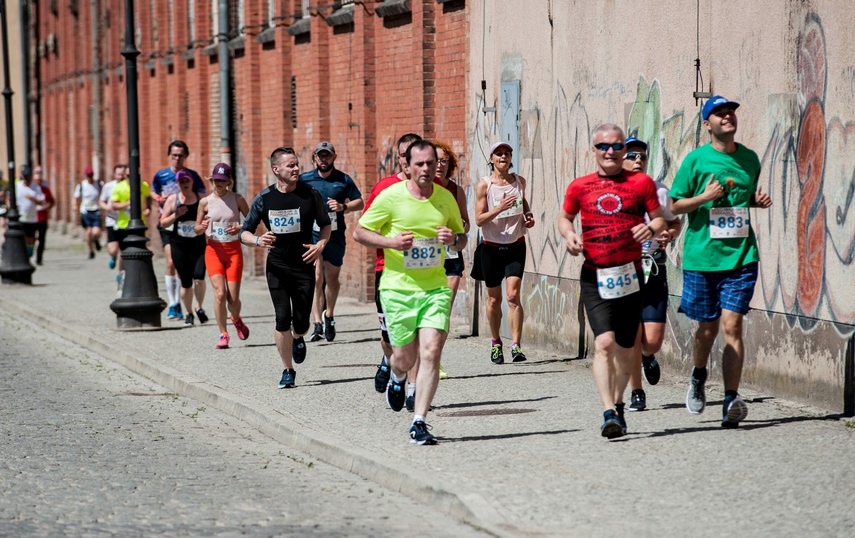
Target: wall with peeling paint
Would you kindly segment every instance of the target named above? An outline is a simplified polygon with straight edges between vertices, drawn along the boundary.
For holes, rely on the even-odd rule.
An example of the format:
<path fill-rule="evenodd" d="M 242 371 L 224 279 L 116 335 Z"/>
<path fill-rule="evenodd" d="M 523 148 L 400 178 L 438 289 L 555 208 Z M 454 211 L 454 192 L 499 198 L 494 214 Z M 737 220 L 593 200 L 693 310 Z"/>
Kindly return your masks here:
<path fill-rule="evenodd" d="M 595 2 L 544 0 L 504 0 L 500 8 L 488 0 L 470 2 L 470 187 L 487 174 L 487 148 L 498 139 L 502 104 L 499 89 L 503 81 L 520 80 L 518 172 L 528 179 L 528 197 L 539 224 L 529 232 L 527 273 L 523 286 L 527 342 L 570 358 L 588 355 L 592 338 L 578 300 L 577 277 L 582 261 L 567 254 L 555 224 L 566 187 L 572 179 L 596 170 L 590 132 L 602 122 L 614 122 L 652 145 L 648 174 L 670 185 L 684 155 L 709 140 L 699 118 L 700 105 L 691 95 L 696 88 L 695 58 L 699 56 L 704 88 L 740 102 L 738 141 L 757 151 L 764 165 L 760 185 L 773 196 L 773 208 L 752 211 L 761 254 L 760 276 L 746 324 L 746 362 L 744 382 L 774 395 L 787 396 L 835 410 L 842 410 L 846 346 L 855 333 L 855 66 L 855 42 L 851 38 L 855 4 L 830 0 L 745 2 L 733 0 L 663 1 L 604 0 Z M 682 288 L 680 269 L 682 240 L 669 247 L 669 283 L 672 296 L 667 337 L 660 359 L 671 372 L 689 372 L 693 323 L 676 311 Z M 720 348 L 713 350 L 714 378 L 718 383 Z"/>

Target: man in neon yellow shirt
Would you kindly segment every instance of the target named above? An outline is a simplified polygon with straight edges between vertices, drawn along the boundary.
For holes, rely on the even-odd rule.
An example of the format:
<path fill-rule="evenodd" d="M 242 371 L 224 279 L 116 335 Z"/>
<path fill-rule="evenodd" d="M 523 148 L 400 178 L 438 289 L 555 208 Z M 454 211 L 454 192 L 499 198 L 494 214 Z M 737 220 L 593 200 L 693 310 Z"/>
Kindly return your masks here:
<path fill-rule="evenodd" d="M 387 402 L 394 411 L 399 411 L 404 407 L 407 373 L 419 359 L 420 366 L 416 382 L 416 398 L 409 442 L 415 444 L 436 444 L 436 439 L 428 430 L 425 420 L 438 384 L 438 370 L 442 349 L 447 337 L 451 308 L 452 292 L 448 286 L 444 266 L 444 244 L 459 252 L 465 248 L 467 240 L 457 202 L 448 190 L 434 185 L 437 163 L 436 147 L 428 141 L 420 140 L 411 144 L 406 152 L 406 160 L 410 170 L 410 179 L 391 186 L 381 192 L 360 219 L 353 235 L 355 240 L 369 247 L 384 249 L 385 265 L 380 287 L 381 302 L 384 308 L 393 352 L 391 363 L 391 381 L 387 389 Z"/>
<path fill-rule="evenodd" d="M 124 179 L 114 185 L 110 200 L 110 209 L 118 212 L 114 229 L 117 231 L 115 238 L 119 242 L 120 246 L 127 235 L 127 228 L 130 222 L 130 184 L 126 175 Z M 142 213 L 141 217 L 144 223 L 150 212 L 151 202 L 151 193 L 149 184 L 141 179 L 140 186 Z M 118 259 L 118 270 L 121 274 L 121 256 Z M 120 273 L 117 277 L 117 281 L 120 280 Z"/>

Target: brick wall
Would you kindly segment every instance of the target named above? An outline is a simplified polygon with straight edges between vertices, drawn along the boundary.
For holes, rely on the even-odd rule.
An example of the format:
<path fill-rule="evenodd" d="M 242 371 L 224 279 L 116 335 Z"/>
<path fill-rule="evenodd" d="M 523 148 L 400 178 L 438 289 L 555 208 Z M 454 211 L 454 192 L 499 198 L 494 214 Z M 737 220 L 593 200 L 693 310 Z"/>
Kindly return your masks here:
<path fill-rule="evenodd" d="M 233 81 L 232 145 L 229 149 L 236 174 L 237 190 L 250 199 L 272 181 L 267 156 L 278 145 L 290 145 L 298 151 L 303 171 L 311 169 L 311 153 L 319 141 L 330 140 L 338 151 L 337 167 L 352 176 L 365 196 L 379 179 L 397 171 L 393 144 L 400 135 L 410 131 L 449 142 L 462 156 L 461 178 L 468 178 L 465 114 L 468 44 L 466 1 L 439 3 L 434 0 L 411 0 L 411 12 L 384 18 L 374 12 L 383 2 L 368 0 L 353 5 L 352 22 L 333 25 L 330 17 L 340 6 L 338 0 L 313 0 L 307 34 L 291 35 L 287 29 L 300 19 L 301 0 L 277 0 L 271 40 L 261 43 L 256 37 L 268 28 L 268 0 L 245 0 L 244 29 L 230 27 L 230 40 L 243 36 L 243 45 L 230 52 Z M 141 177 L 149 182 L 155 171 L 167 165 L 166 147 L 171 139 L 184 139 L 192 149 L 187 165 L 205 175 L 220 158 L 219 58 L 203 49 L 214 44 L 210 0 L 195 0 L 195 43 L 190 43 L 187 2 L 174 1 L 171 14 L 167 0 L 138 0 L 134 9 L 140 55 L 138 65 Z M 65 205 L 69 206 L 68 186 L 94 158 L 88 114 L 92 99 L 92 60 L 89 3 L 74 18 L 66 5 L 60 2 L 56 16 L 49 11 L 49 3 L 40 3 L 40 35 L 57 34 L 61 52 L 40 57 L 43 80 L 41 91 L 46 169 Z M 125 25 L 123 0 L 99 0 L 100 91 L 101 167 L 106 180 L 116 162 L 128 162 L 126 98 L 121 40 Z M 351 241 L 342 274 L 342 293 L 366 300 L 373 296 L 373 252 Z M 249 272 L 263 271 L 263 253 L 247 248 Z M 296 84 L 296 118 L 292 117 L 292 76 Z M 60 208 L 56 218 L 67 222 L 73 217 Z M 359 215 L 349 214 L 346 223 L 353 228 Z M 153 233 L 153 250 L 160 251 L 159 238 Z M 174 40 L 169 39 L 170 17 L 174 26 Z"/>

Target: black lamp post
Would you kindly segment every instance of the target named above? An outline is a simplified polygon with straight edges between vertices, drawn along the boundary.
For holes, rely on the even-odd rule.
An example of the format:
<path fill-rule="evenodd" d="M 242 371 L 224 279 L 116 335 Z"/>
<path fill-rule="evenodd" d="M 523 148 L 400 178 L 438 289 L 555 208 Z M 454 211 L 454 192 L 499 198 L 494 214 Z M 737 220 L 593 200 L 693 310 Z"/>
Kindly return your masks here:
<path fill-rule="evenodd" d="M 147 228 L 141 218 L 141 209 L 139 137 L 137 83 L 137 69 L 136 60 L 140 53 L 136 48 L 135 41 L 133 0 L 125 0 L 126 21 L 125 42 L 121 55 L 125 57 L 128 116 L 128 132 L 130 175 L 130 222 L 127 230 L 128 234 L 121 244 L 123 265 L 125 275 L 121 298 L 114 300 L 110 307 L 117 315 L 118 328 L 161 327 L 160 314 L 167 305 L 159 296 L 152 260 L 152 254 L 146 246 L 147 239 L 145 235 Z"/>
<path fill-rule="evenodd" d="M 10 85 L 6 6 L 5 0 L 0 0 L 0 25 L 2 25 L 2 47 L 4 82 L 3 94 L 5 103 L 7 150 L 8 159 L 9 207 L 6 216 L 8 223 L 2 250 L 2 261 L 0 261 L 0 276 L 3 284 L 21 283 L 32 284 L 32 274 L 36 269 L 30 262 L 27 253 L 23 227 L 19 220 L 19 215 L 17 206 L 15 181 L 16 177 L 13 119 L 12 114 L 12 92 Z"/>

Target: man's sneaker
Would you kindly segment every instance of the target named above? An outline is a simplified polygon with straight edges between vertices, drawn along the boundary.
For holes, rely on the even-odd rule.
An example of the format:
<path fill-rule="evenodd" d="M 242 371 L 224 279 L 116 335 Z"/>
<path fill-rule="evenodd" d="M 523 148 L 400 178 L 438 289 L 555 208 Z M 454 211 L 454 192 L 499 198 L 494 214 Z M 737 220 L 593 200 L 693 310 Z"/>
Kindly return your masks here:
<path fill-rule="evenodd" d="M 192 313 L 188 313 L 185 319 L 184 320 L 184 325 L 187 326 L 193 326 L 195 323 L 194 315 Z"/>
<path fill-rule="evenodd" d="M 176 306 L 177 305 L 170 305 L 168 308 L 167 319 L 172 320 L 173 320 L 177 319 Z M 119 275 L 117 275 L 117 283 L 119 280 Z"/>
<path fill-rule="evenodd" d="M 644 389 L 640 389 L 636 390 L 633 390 L 631 394 L 631 402 L 629 407 L 630 411 L 642 411 L 646 409 L 646 395 Z"/>
<path fill-rule="evenodd" d="M 413 423 L 410 429 L 410 443 L 420 445 L 435 445 L 437 442 L 436 438 L 429 431 L 430 427 L 431 426 L 422 421 L 418 421 Z"/>
<path fill-rule="evenodd" d="M 293 369 L 284 369 L 283 373 L 279 383 L 278 388 L 293 388 L 295 385 L 296 375 L 296 371 Z"/>
<path fill-rule="evenodd" d="M 723 407 L 723 412 L 722 427 L 727 428 L 737 428 L 740 422 L 746 418 L 748 414 L 748 406 L 740 397 L 733 398 L 726 395 Z"/>
<path fill-rule="evenodd" d="M 325 309 L 322 313 L 323 327 L 325 337 L 328 342 L 332 342 L 334 339 L 336 334 L 335 325 L 335 320 L 331 317 L 327 317 Z"/>
<path fill-rule="evenodd" d="M 439 365 L 439 378 L 440 380 L 444 380 L 448 378 L 448 374 L 445 372 L 443 367 L 441 363 Z"/>
<path fill-rule="evenodd" d="M 390 366 L 387 358 L 384 353 L 374 378 L 376 392 L 381 393 L 387 389 L 390 377 Z"/>
<path fill-rule="evenodd" d="M 109 269 L 113 270 L 116 266 L 116 257 L 110 257 L 108 264 Z"/>
<path fill-rule="evenodd" d="M 527 358 L 519 346 L 512 346 L 511 350 L 512 356 L 512 362 L 522 362 L 527 360 Z"/>
<path fill-rule="evenodd" d="M 205 324 L 209 319 L 207 315 L 204 310 L 200 308 L 196 310 L 196 316 L 201 324 Z"/>
<path fill-rule="evenodd" d="M 604 411 L 604 421 L 601 427 L 601 434 L 608 439 L 612 439 L 620 437 L 624 435 L 624 428 L 618 418 L 617 413 L 613 410 Z"/>
<path fill-rule="evenodd" d="M 220 335 L 218 342 L 216 345 L 216 349 L 226 349 L 229 347 L 229 343 L 230 339 L 229 335 L 225 333 L 224 333 Z"/>
<path fill-rule="evenodd" d="M 504 360 L 502 345 L 501 343 L 492 345 L 491 350 L 491 361 L 495 364 L 503 364 Z"/>
<path fill-rule="evenodd" d="M 175 305 L 176 309 L 176 318 L 174 318 L 178 320 L 182 320 L 184 319 L 184 315 L 182 311 L 181 304 L 179 303 Z"/>
<path fill-rule="evenodd" d="M 245 340 L 249 337 L 250 332 L 248 328 L 243 321 L 241 317 L 237 320 L 233 320 L 234 325 L 239 339 L 241 340 Z"/>
<path fill-rule="evenodd" d="M 625 418 L 625 403 L 621 402 L 615 404 L 615 408 L 617 416 L 618 421 L 621 425 L 622 429 L 622 433 L 625 435 L 627 432 L 627 424 Z"/>
<path fill-rule="evenodd" d="M 311 342 L 316 342 L 322 340 L 324 336 L 322 323 L 314 323 L 314 329 L 310 339 Z"/>
<path fill-rule="evenodd" d="M 306 356 L 306 345 L 303 337 L 299 337 L 294 339 L 292 345 L 292 359 L 295 363 L 300 364 L 305 360 Z"/>
<path fill-rule="evenodd" d="M 405 406 L 407 410 L 407 411 L 412 412 L 414 411 L 415 403 L 415 392 L 413 392 L 413 394 L 407 396 L 405 402 Z"/>
<path fill-rule="evenodd" d="M 657 360 L 656 361 L 655 355 L 652 354 L 648 356 L 642 355 L 642 361 L 643 371 L 647 382 L 651 385 L 655 385 L 659 382 L 661 374 L 661 370 Z"/>
<path fill-rule="evenodd" d="M 386 397 L 387 403 L 392 410 L 398 412 L 404 407 L 406 396 L 406 377 L 402 381 L 398 382 L 391 380 L 388 385 L 386 392 Z"/>
<path fill-rule="evenodd" d="M 102 249 L 102 247 L 99 240 L 95 238 L 94 243 L 95 248 L 97 251 L 101 251 Z"/>
<path fill-rule="evenodd" d="M 705 381 L 702 381 L 692 376 L 690 386 L 687 393 L 686 400 L 686 406 L 688 411 L 693 414 L 699 414 L 703 413 L 706 404 L 705 389 Z"/>

